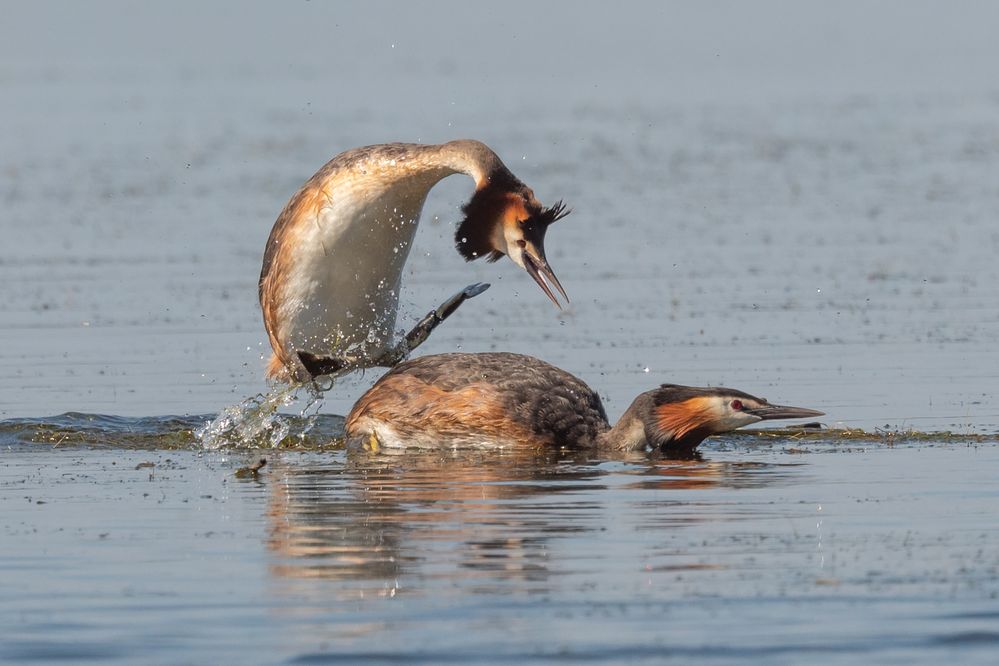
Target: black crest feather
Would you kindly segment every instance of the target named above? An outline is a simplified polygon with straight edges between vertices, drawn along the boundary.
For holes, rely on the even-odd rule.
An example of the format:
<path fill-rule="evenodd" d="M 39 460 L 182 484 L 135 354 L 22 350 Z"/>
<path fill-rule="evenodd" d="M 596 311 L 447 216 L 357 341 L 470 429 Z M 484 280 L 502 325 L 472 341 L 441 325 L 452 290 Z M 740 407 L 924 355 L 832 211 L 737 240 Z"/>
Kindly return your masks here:
<path fill-rule="evenodd" d="M 563 201 L 559 200 L 553 205 L 543 209 L 535 217 L 538 224 L 544 227 L 549 226 L 555 222 L 562 219 L 571 213 L 571 209 L 567 208 Z"/>
<path fill-rule="evenodd" d="M 653 401 L 655 406 L 671 403 L 682 402 L 689 399 L 700 397 L 707 397 L 720 395 L 764 402 L 766 401 L 739 390 L 722 387 L 695 387 L 672 384 L 663 384 L 654 392 Z"/>

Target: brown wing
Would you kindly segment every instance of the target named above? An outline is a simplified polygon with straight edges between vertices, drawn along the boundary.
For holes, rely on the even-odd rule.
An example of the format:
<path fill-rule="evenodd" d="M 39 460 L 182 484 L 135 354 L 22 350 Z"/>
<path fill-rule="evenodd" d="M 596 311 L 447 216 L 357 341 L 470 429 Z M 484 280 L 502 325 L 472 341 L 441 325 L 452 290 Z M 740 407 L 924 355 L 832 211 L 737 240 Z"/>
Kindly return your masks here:
<path fill-rule="evenodd" d="M 259 298 L 265 326 L 274 354 L 267 365 L 267 377 L 278 379 L 285 379 L 295 374 L 300 364 L 283 345 L 283 336 L 279 328 L 281 320 L 279 309 L 284 300 L 281 290 L 294 261 L 294 249 L 297 243 L 296 229 L 301 229 L 301 221 L 317 214 L 323 204 L 324 195 L 321 186 L 314 183 L 315 177 L 299 190 L 291 199 L 282 211 L 272 229 L 265 248 L 258 289 Z"/>

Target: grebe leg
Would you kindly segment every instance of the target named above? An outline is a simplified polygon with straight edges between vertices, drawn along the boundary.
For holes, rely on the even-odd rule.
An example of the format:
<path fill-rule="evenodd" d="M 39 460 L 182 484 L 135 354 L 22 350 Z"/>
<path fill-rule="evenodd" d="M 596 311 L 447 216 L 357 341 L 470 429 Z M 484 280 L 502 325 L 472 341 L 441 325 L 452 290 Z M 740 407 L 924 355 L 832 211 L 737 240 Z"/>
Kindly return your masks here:
<path fill-rule="evenodd" d="M 351 356 L 318 356 L 307 352 L 297 351 L 298 358 L 305 370 L 312 379 L 325 375 L 335 375 L 363 366 L 393 367 L 403 360 L 415 349 L 427 339 L 434 329 L 457 310 L 459 306 L 467 300 L 481 294 L 491 286 L 487 283 L 476 283 L 466 287 L 445 301 L 435 309 L 430 312 L 413 327 L 399 343 L 368 364 L 362 363 L 361 359 Z M 301 380 L 308 381 L 308 377 Z"/>
<path fill-rule="evenodd" d="M 475 283 L 466 287 L 448 299 L 418 322 L 406 335 L 402 341 L 379 358 L 374 364 L 385 367 L 392 367 L 400 362 L 428 338 L 432 331 L 457 310 L 459 306 L 467 300 L 481 294 L 491 286 L 487 283 Z"/>

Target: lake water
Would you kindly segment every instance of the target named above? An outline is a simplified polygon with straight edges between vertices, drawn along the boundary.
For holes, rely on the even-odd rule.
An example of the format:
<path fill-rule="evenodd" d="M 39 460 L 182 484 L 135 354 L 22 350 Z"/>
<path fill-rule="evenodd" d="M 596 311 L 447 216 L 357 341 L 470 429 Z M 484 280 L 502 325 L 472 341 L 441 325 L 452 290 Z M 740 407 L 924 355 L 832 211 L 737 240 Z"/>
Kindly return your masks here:
<path fill-rule="evenodd" d="M 647 663 L 704 661 L 826 662 L 993 661 L 999 644 L 999 534 L 995 527 L 999 449 L 995 444 L 935 440 L 889 446 L 880 441 L 731 437 L 711 441 L 700 460 L 594 459 L 581 455 L 427 454 L 402 457 L 347 456 L 342 450 L 270 452 L 257 478 L 237 478 L 234 471 L 262 454 L 178 449 L 113 447 L 15 443 L 7 432 L 0 439 L 8 448 L 1 471 L 4 601 L 0 615 L 0 659 L 7 660 L 169 663 L 247 661 L 254 663 L 545 663 L 552 662 Z M 174 422 L 159 428 L 175 433 L 186 424 Z"/>
<path fill-rule="evenodd" d="M 996 7 L 982 4 L 954 14 L 930 3 L 727 5 L 704 8 L 640 3 L 628 8 L 511 4 L 502 12 L 443 3 L 432 8 L 214 5 L 203 10 L 105 3 L 12 8 L 0 29 L 0 228 L 5 242 L 0 257 L 0 660 L 170 663 L 479 662 L 884 662 L 995 661 L 999 643 L 999 464 L 999 266 L 999 90 L 994 81 Z M 450 240 L 471 183 L 456 176 L 432 191 L 405 275 L 401 328 L 471 281 L 494 285 L 435 332 L 420 352 L 507 350 L 537 355 L 598 387 L 613 419 L 641 392 L 661 382 L 724 385 L 826 412 L 825 430 L 737 434 L 706 441 L 697 460 L 440 452 L 402 457 L 349 456 L 339 445 L 342 415 L 379 372 L 352 377 L 327 393 L 307 439 L 264 450 L 268 437 L 210 450 L 193 434 L 222 410 L 268 390 L 261 377 L 267 345 L 255 299 L 260 257 L 271 224 L 290 194 L 334 153 L 353 146 L 393 140 L 437 142 L 462 137 L 483 139 L 547 203 L 564 198 L 574 212 L 548 232 L 548 256 L 573 303 L 560 313 L 511 262 L 464 264 Z M 235 473 L 263 456 L 268 462 L 255 477 Z"/>

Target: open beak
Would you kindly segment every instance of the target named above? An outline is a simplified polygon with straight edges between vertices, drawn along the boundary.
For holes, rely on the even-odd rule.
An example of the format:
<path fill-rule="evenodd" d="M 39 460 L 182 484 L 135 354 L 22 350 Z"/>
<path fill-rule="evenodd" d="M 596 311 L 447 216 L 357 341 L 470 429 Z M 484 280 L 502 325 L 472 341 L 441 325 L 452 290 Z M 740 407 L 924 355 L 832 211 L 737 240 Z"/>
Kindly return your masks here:
<path fill-rule="evenodd" d="M 542 250 L 537 258 L 525 250 L 522 255 L 525 269 L 551 300 L 559 310 L 563 308 L 552 289 L 552 285 L 568 304 L 569 299 L 565 291 L 547 262 Z"/>
<path fill-rule="evenodd" d="M 745 412 L 764 420 L 790 419 L 816 417 L 825 415 L 823 412 L 811 409 L 789 406 L 771 405 L 767 405 L 759 408 L 746 409 Z"/>

